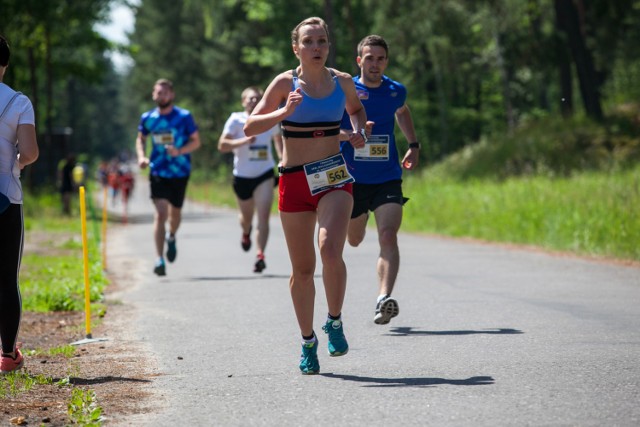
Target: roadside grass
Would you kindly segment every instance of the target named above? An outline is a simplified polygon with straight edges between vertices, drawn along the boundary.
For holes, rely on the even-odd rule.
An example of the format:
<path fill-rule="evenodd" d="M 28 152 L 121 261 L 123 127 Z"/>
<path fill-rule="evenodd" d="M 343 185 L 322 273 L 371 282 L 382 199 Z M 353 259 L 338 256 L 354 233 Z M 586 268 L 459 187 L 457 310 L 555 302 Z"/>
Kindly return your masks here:
<path fill-rule="evenodd" d="M 580 255 L 612 258 L 640 261 L 640 216 L 637 211 L 640 204 L 640 165 L 630 169 L 616 169 L 610 172 L 600 171 L 573 172 L 568 176 L 556 176 L 543 174 L 527 176 L 513 176 L 505 179 L 485 177 L 479 178 L 461 178 L 438 165 L 415 173 L 404 173 L 403 191 L 411 200 L 405 206 L 402 227 L 403 231 L 429 233 L 453 237 L 465 237 L 496 242 L 530 245 L 549 250 L 563 251 Z M 191 183 L 189 197 L 219 206 L 236 207 L 231 182 Z M 274 197 L 273 211 L 277 212 L 277 197 Z"/>
<path fill-rule="evenodd" d="M 24 251 L 20 276 L 20 282 L 23 310 L 44 313 L 67 311 L 84 311 L 84 272 L 80 214 L 77 197 L 74 201 L 74 214 L 70 217 L 63 216 L 60 212 L 60 202 L 58 194 L 52 188 L 35 194 L 25 194 L 25 242 L 33 247 Z M 100 236 L 91 212 L 92 207 L 87 196 L 88 205 L 87 234 L 89 261 L 89 275 L 91 311 L 101 317 L 105 311 L 105 305 L 102 301 L 103 292 L 108 283 L 107 278 L 103 273 L 99 245 Z M 72 387 L 68 405 L 70 419 L 77 425 L 100 425 L 101 421 L 100 415 L 101 409 L 97 405 L 94 391 Z M 36 386 L 53 384 L 54 379 L 41 375 L 33 375 L 25 369 L 0 377 L 0 400 L 27 393 Z M 73 357 L 75 353 L 75 347 L 68 345 L 41 349 L 22 349 L 26 357 L 41 355 Z M 66 386 L 71 384 L 63 379 L 54 384 L 58 386 Z M 32 241 L 31 236 L 39 236 L 37 241 Z M 46 229 L 45 233 L 38 232 Z"/>
<path fill-rule="evenodd" d="M 236 198 L 232 188 L 232 170 L 227 164 L 220 164 L 217 170 L 197 170 L 193 171 L 187 190 L 187 197 L 193 200 L 216 206 L 235 209 L 237 205 Z"/>
<path fill-rule="evenodd" d="M 501 181 L 485 179 L 459 180 L 436 175 L 427 170 L 421 176 L 406 178 L 404 187 L 406 195 L 412 199 L 405 207 L 402 229 L 458 237 L 470 237 L 490 241 L 531 245 L 583 255 L 599 256 L 640 261 L 640 217 L 637 210 L 640 205 L 640 166 L 629 170 L 610 172 L 591 172 L 577 173 L 565 178 L 540 176 L 511 178 Z"/>
<path fill-rule="evenodd" d="M 97 405 L 95 392 L 91 390 L 83 390 L 75 387 L 72 392 L 71 400 L 68 406 L 68 412 L 71 419 L 74 423 L 87 427 L 98 426 L 102 425 L 102 409 Z"/>
<path fill-rule="evenodd" d="M 235 209 L 237 205 L 236 199 L 233 191 L 231 182 L 223 182 L 213 181 L 209 182 L 201 181 L 193 181 L 189 183 L 187 191 L 187 197 L 193 200 L 220 207 Z"/>
<path fill-rule="evenodd" d="M 53 356 L 58 355 L 62 355 L 68 358 L 74 357 L 75 351 L 75 347 L 71 345 L 64 345 L 62 346 L 57 346 L 46 349 L 34 349 L 24 353 L 29 356 L 46 355 Z"/>
<path fill-rule="evenodd" d="M 2 376 L 0 379 L 0 399 L 11 397 L 14 397 L 31 390 L 38 385 L 49 385 L 53 384 L 53 379 L 42 375 L 31 375 L 24 371 L 16 371 Z"/>
<path fill-rule="evenodd" d="M 84 272 L 81 227 L 79 209 L 73 209 L 74 215 L 67 217 L 60 214 L 60 199 L 54 196 L 52 191 L 35 194 L 25 194 L 25 229 L 27 234 L 32 230 L 47 230 L 46 239 L 31 243 L 36 247 L 33 251 L 25 251 L 23 256 L 20 280 L 23 306 L 24 310 L 39 312 L 62 311 L 84 311 Z M 95 304 L 101 300 L 104 289 L 108 283 L 103 271 L 99 243 L 100 235 L 88 211 L 87 226 L 87 234 L 89 267 L 90 301 Z"/>

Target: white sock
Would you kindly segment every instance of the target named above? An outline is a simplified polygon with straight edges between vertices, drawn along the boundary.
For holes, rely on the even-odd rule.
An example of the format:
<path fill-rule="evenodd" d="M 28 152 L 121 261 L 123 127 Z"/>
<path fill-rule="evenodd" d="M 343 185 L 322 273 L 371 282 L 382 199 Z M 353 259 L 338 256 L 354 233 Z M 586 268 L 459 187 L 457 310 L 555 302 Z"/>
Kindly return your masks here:
<path fill-rule="evenodd" d="M 382 294 L 380 295 L 379 295 L 377 299 L 377 303 L 378 303 L 384 299 L 388 297 L 388 295 L 386 294 Z"/>
<path fill-rule="evenodd" d="M 311 344 L 316 342 L 317 340 L 317 338 L 314 332 L 313 337 L 313 338 L 306 340 L 308 339 L 303 338 L 302 341 L 303 344 Z"/>

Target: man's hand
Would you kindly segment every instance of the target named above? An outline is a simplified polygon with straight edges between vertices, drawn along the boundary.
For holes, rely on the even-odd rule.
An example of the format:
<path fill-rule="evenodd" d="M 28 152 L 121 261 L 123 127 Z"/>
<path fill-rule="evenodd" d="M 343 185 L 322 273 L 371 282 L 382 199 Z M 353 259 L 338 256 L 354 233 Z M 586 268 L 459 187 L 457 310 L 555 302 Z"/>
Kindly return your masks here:
<path fill-rule="evenodd" d="M 419 149 L 409 149 L 405 155 L 402 161 L 402 165 L 404 169 L 411 170 L 417 168 L 419 160 Z"/>
<path fill-rule="evenodd" d="M 349 136 L 349 142 L 355 149 L 364 147 L 367 141 L 369 136 L 370 138 L 374 122 L 370 121 L 366 121 L 365 128 L 354 132 Z M 364 129 L 364 135 L 360 132 Z"/>
<path fill-rule="evenodd" d="M 150 163 L 148 158 L 146 157 L 140 157 L 142 158 L 138 158 L 138 164 L 140 168 L 141 169 L 145 169 L 149 164 Z"/>

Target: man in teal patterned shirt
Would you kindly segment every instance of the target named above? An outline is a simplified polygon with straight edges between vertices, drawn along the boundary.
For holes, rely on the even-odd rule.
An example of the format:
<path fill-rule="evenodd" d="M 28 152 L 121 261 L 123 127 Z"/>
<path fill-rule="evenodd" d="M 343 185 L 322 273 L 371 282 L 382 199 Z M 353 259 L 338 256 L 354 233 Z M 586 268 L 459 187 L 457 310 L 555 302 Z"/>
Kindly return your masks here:
<path fill-rule="evenodd" d="M 191 170 L 191 158 L 190 153 L 199 148 L 201 144 L 197 126 L 190 112 L 173 104 L 175 95 L 172 82 L 166 79 L 160 79 L 154 84 L 152 98 L 158 107 L 142 114 L 138 128 L 138 135 L 136 141 L 136 150 L 140 169 L 150 168 L 150 179 L 151 197 L 156 211 L 154 219 L 154 237 L 158 258 L 152 271 L 159 276 L 167 275 L 163 252 L 166 240 L 167 246 L 166 257 L 169 262 L 173 262 L 177 255 L 176 240 L 175 236 L 181 221 L 181 211 Z M 146 140 L 151 139 L 151 155 L 147 157 Z M 165 224 L 168 220 L 169 229 L 167 234 Z"/>

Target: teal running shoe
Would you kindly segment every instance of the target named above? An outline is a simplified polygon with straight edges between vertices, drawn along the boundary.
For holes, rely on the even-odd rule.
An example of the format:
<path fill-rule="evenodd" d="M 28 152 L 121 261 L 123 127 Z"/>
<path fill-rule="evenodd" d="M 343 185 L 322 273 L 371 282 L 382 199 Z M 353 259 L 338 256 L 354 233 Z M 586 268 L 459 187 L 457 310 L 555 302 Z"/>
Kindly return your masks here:
<path fill-rule="evenodd" d="M 343 325 L 341 320 L 328 320 L 323 328 L 323 329 L 328 335 L 328 349 L 329 355 L 333 357 L 340 356 L 347 354 L 349 348 L 343 330 Z"/>
<path fill-rule="evenodd" d="M 318 343 L 317 339 L 312 343 L 303 343 L 302 346 L 302 354 L 301 354 L 299 367 L 302 374 L 307 375 L 319 374 L 320 368 L 319 363 L 317 355 Z"/>
<path fill-rule="evenodd" d="M 157 261 L 154 267 L 154 273 L 159 276 L 165 276 L 166 274 L 165 265 L 164 260 L 160 260 L 158 261 Z"/>
<path fill-rule="evenodd" d="M 174 262 L 176 258 L 177 254 L 176 240 L 174 236 L 173 238 L 168 238 L 167 241 L 167 247 L 166 256 L 168 261 L 170 262 Z"/>

